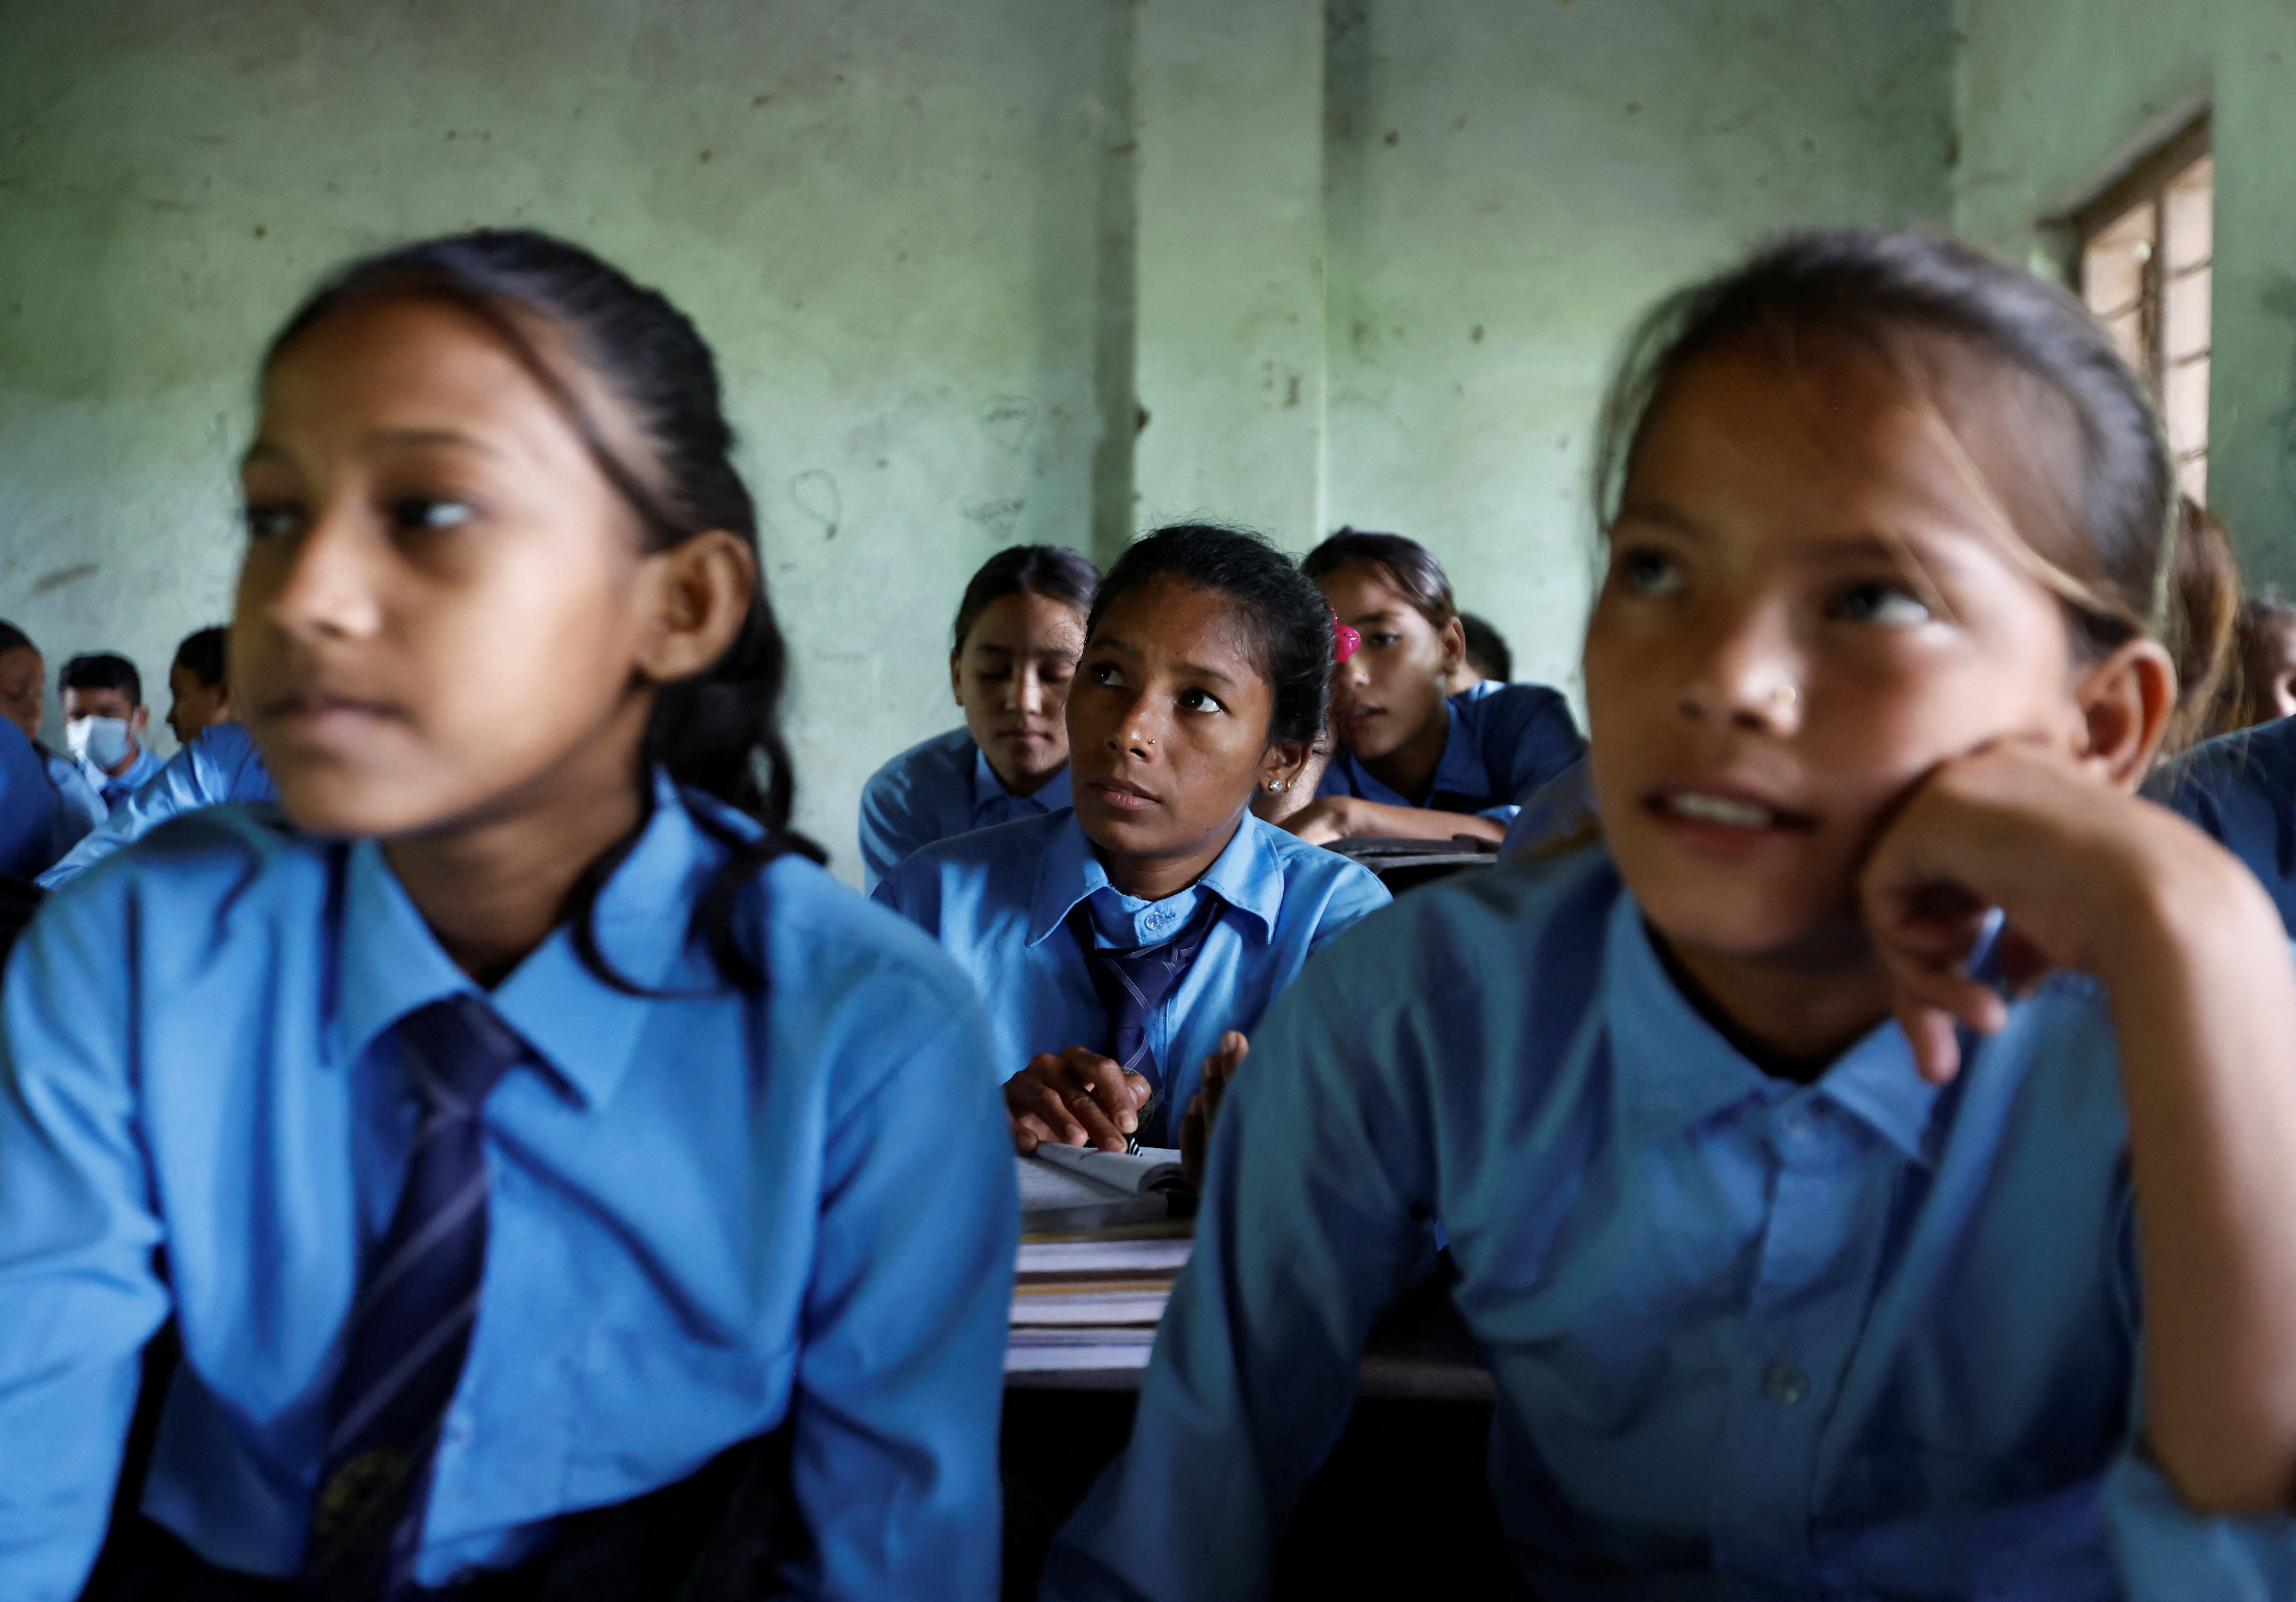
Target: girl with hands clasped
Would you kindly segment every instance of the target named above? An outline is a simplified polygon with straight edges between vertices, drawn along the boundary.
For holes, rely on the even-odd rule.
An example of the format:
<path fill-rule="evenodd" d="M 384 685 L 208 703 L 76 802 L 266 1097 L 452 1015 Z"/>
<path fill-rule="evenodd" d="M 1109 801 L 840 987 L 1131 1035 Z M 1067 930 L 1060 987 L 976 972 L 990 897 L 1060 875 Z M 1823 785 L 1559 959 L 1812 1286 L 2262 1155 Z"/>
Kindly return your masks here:
<path fill-rule="evenodd" d="M 1016 1148 L 1026 1154 L 1045 1141 L 1111 1148 L 1174 1146 L 1204 1075 L 1222 1085 L 1263 1012 L 1319 945 L 1390 899 L 1369 871 L 1261 821 L 1250 809 L 1253 798 L 1298 784 L 1323 721 L 1335 639 L 1332 618 L 1312 583 L 1256 535 L 1207 526 L 1177 526 L 1150 534 L 1126 551 L 1096 594 L 1066 712 L 1073 809 L 955 837 L 921 850 L 880 884 L 875 896 L 931 931 L 973 978 L 987 1005 Z"/>
<path fill-rule="evenodd" d="M 1300 564 L 1361 644 L 1334 674 L 1332 719 L 1336 744 L 1311 803 L 1283 820 L 1285 828 L 1318 844 L 1351 837 L 1449 838 L 1464 834 L 1499 842 L 1522 798 L 1577 760 L 1584 747 L 1561 694 L 1545 686 L 1483 680 L 1451 693 L 1465 653 L 1465 633 L 1446 571 L 1427 547 L 1399 535 L 1343 530 L 1308 553 Z"/>
<path fill-rule="evenodd" d="M 2169 812 L 2135 798 L 2176 699 L 2162 616 L 2175 480 L 2144 391 L 2077 302 L 2035 280 L 1944 241 L 1846 234 L 1795 237 L 1663 304 L 1630 343 L 1599 434 L 1596 484 L 1608 559 L 1584 647 L 1596 845 L 1430 887 L 1320 957 L 1253 1036 L 1254 1067 L 1228 1087 L 1195 1239 L 1144 1383 L 1131 1443 L 1054 1549 L 1047 1595 L 1202 1599 L 1259 1595 L 1283 1521 L 1345 1418 L 1365 1333 L 1426 1269 L 1425 1218 L 1441 1219 L 1459 1276 L 1452 1292 L 1496 1379 L 1493 1486 L 1520 1563 L 1538 1595 L 1570 1598 L 1820 1596 L 2226 1598 L 2290 1594 L 2296 1537 L 2296 974 L 2270 900 L 2232 857 Z"/>

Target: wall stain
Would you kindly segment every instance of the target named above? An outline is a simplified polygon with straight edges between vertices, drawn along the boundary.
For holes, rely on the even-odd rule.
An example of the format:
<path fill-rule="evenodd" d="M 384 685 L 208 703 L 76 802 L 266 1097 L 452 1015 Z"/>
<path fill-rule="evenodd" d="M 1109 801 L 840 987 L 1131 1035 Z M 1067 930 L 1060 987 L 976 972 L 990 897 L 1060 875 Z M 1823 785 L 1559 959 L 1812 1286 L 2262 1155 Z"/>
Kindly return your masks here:
<path fill-rule="evenodd" d="M 835 539 L 842 517 L 841 493 L 836 478 L 824 469 L 809 469 L 796 474 L 789 483 L 790 497 L 800 510 L 824 527 L 824 539 Z"/>
<path fill-rule="evenodd" d="M 39 596 L 90 577 L 100 571 L 101 563 L 84 563 L 52 571 L 37 579 L 29 587 L 29 596 Z"/>

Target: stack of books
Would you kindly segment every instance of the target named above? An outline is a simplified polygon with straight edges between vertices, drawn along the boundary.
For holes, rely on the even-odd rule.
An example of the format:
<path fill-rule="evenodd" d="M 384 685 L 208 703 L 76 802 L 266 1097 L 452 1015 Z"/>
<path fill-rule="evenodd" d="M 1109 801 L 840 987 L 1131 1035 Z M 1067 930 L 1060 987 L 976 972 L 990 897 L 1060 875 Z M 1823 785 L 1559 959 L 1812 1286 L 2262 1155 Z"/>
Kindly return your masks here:
<path fill-rule="evenodd" d="M 1065 1376 L 1069 1383 L 1089 1382 L 1091 1375 L 1127 1376 L 1145 1366 L 1174 1279 L 1189 1257 L 1193 1195 L 1179 1176 L 1178 1153 L 1152 1148 L 1137 1154 L 1108 1154 L 1058 1146 L 1020 1162 L 1023 1219 L 1005 1372 Z"/>

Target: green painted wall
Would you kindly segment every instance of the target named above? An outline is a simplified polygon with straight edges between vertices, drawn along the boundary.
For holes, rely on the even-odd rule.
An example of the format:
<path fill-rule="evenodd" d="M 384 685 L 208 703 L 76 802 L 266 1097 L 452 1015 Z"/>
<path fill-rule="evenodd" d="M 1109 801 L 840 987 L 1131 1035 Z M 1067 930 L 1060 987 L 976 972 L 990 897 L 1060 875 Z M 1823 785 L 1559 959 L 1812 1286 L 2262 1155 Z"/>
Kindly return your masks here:
<path fill-rule="evenodd" d="M 2060 212 L 2162 119 L 2207 96 L 2213 105 L 2217 190 L 2209 498 L 2241 542 L 2251 580 L 2296 584 L 2296 0 L 1959 0 L 1959 28 L 1964 38 L 1956 97 L 1961 152 L 1955 180 L 1955 225 L 1972 239 L 2054 271 L 2066 242 L 2043 221 Z"/>
<path fill-rule="evenodd" d="M 1331 521 L 1409 533 L 1439 551 L 1467 608 L 1488 614 L 1515 644 L 1518 676 L 1574 680 L 1594 546 L 1584 489 L 1591 425 L 1613 347 L 1638 314 L 1672 287 L 1721 267 L 1761 236 L 1793 225 L 1942 223 L 1948 210 L 1951 41 L 1945 7 L 1907 0 L 1451 0 L 1430 5 L 1383 0 L 1332 9 L 1328 117 L 1330 437 L 1326 510 Z"/>
<path fill-rule="evenodd" d="M 0 0 L 0 606 L 50 652 L 118 645 L 157 675 L 179 635 L 224 612 L 235 559 L 231 473 L 259 342 L 320 271 L 356 251 L 475 222 L 533 222 L 584 239 L 685 304 L 719 349 L 766 522 L 769 578 L 800 657 L 792 719 L 807 826 L 852 871 L 851 813 L 861 779 L 891 751 L 948 723 L 943 629 L 964 576 L 992 548 L 1020 538 L 1111 549 L 1144 518 L 1195 511 L 1259 521 L 1293 550 L 1343 521 L 1414 533 L 1446 556 L 1466 601 L 1514 636 L 1525 672 L 1567 681 L 1577 654 L 1590 549 L 1581 481 L 1596 387 L 1618 335 L 1651 298 L 1787 224 L 1979 217 L 1979 189 L 1950 168 L 1956 77 L 1950 0 Z"/>

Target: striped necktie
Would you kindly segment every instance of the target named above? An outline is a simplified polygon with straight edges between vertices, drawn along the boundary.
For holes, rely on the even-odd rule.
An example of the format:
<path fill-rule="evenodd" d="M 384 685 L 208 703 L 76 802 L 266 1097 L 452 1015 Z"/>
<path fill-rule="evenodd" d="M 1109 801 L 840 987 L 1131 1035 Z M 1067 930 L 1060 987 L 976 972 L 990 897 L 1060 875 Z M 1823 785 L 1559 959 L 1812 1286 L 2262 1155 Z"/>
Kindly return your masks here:
<path fill-rule="evenodd" d="M 408 1594 L 419 1549 L 433 1452 L 466 1358 L 479 1301 L 488 1235 L 488 1182 L 483 1142 L 483 1103 L 507 1071 L 528 1054 L 523 1042 L 476 996 L 461 992 L 411 1013 L 397 1025 L 420 1112 L 406 1178 L 384 1238 L 365 1274 L 350 1319 L 347 1356 L 332 1395 L 323 1472 L 299 1590 L 311 1602 L 369 1602 Z"/>
<path fill-rule="evenodd" d="M 1078 901 L 1069 913 L 1069 927 L 1084 953 L 1088 974 L 1111 1023 L 1111 1057 L 1128 1072 L 1137 1073 L 1148 1080 L 1152 1098 L 1142 1110 L 1136 1144 L 1164 1146 L 1172 1121 L 1165 1092 L 1165 1075 L 1150 1048 L 1148 1025 L 1155 1009 L 1187 974 L 1225 904 L 1214 892 L 1201 889 L 1196 911 L 1175 935 L 1158 945 L 1128 949 L 1097 946 L 1086 902 Z"/>

